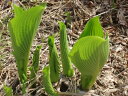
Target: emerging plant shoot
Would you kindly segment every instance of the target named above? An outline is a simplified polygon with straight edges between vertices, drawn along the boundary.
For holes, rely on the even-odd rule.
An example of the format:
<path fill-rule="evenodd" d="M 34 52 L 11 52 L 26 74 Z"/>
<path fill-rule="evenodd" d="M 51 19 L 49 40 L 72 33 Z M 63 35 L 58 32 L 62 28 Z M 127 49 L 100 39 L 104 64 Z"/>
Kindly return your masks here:
<path fill-rule="evenodd" d="M 66 26 L 63 22 L 59 22 L 60 32 L 60 46 L 61 58 L 63 69 L 64 76 L 65 75 L 71 77 L 69 76 L 73 76 L 74 72 L 73 68 L 72 67 L 71 61 L 69 57 L 69 52 L 68 43 L 66 30 Z"/>
<path fill-rule="evenodd" d="M 43 83 L 45 90 L 48 94 L 50 96 L 59 96 L 55 90 L 54 89 L 51 82 L 50 75 L 50 70 L 49 66 L 48 66 L 44 68 L 42 72 L 43 72 Z"/>
<path fill-rule="evenodd" d="M 58 55 L 56 46 L 54 42 L 54 37 L 53 36 L 49 36 L 48 40 L 49 50 L 49 62 L 50 70 L 50 74 L 51 82 L 57 82 L 59 80 L 60 76 L 60 67 L 59 56 Z"/>
<path fill-rule="evenodd" d="M 36 74 L 38 70 L 39 66 L 39 59 L 41 46 L 37 46 L 35 51 L 34 52 L 33 57 L 32 66 L 30 68 L 31 73 L 30 78 L 31 80 L 35 78 L 36 78 Z"/>
<path fill-rule="evenodd" d="M 40 54 L 40 52 L 41 46 L 37 46 L 35 50 L 33 55 L 32 64 L 30 68 L 30 72 L 31 72 L 30 76 L 30 80 L 32 84 L 32 88 L 36 88 L 36 82 L 35 84 L 36 79 L 36 75 L 39 68 Z M 36 91 L 32 91 L 34 92 L 32 94 L 36 93 Z"/>
<path fill-rule="evenodd" d="M 75 66 L 76 66 L 81 73 L 81 87 L 83 90 L 87 90 L 91 88 L 96 80 L 96 78 L 102 68 L 106 62 L 109 54 L 109 38 L 108 36 L 105 38 L 102 27 L 101 26 L 99 21 L 99 17 L 95 17 L 88 21 L 80 38 L 74 45 L 70 53 L 70 57 Z"/>
<path fill-rule="evenodd" d="M 43 5 L 41 5 L 33 7 L 27 10 L 23 10 L 23 9 L 17 6 L 14 6 L 15 17 L 10 21 L 8 27 L 9 25 L 9 29 L 12 41 L 13 53 L 13 54 L 15 57 L 18 69 L 19 76 L 20 80 L 23 85 L 22 90 L 23 88 L 23 93 L 25 93 L 25 86 L 26 86 L 25 84 L 27 80 L 27 66 L 29 58 L 30 46 L 31 48 L 32 42 L 34 37 L 39 24 L 40 24 L 41 15 L 44 10 L 46 6 L 45 4 Z"/>

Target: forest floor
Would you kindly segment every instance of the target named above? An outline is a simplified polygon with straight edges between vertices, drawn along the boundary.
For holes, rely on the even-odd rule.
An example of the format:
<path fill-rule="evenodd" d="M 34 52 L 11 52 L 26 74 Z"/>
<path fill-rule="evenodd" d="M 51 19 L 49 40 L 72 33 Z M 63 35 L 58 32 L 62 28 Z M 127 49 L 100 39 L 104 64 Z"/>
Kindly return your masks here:
<path fill-rule="evenodd" d="M 42 16 L 42 20 L 40 25 L 35 40 L 34 38 L 33 46 L 31 49 L 31 55 L 35 49 L 36 45 L 42 45 L 40 60 L 39 70 L 37 74 L 37 88 L 34 89 L 30 88 L 31 84 L 28 84 L 26 96 L 30 96 L 31 92 L 35 90 L 38 92 L 34 96 L 47 96 L 42 87 L 41 77 L 42 75 L 42 68 L 48 64 L 48 50 L 47 39 L 49 35 L 55 35 L 56 39 L 56 44 L 59 51 L 59 34 L 58 21 L 62 21 L 66 22 L 66 18 L 65 13 L 70 11 L 71 15 L 71 26 L 67 29 L 69 42 L 71 47 L 78 38 L 84 27 L 87 21 L 92 17 L 98 15 L 100 16 L 101 23 L 105 32 L 108 32 L 110 39 L 110 53 L 109 58 L 107 62 L 104 66 L 92 89 L 87 92 L 80 91 L 78 86 L 79 86 L 80 73 L 76 70 L 75 74 L 72 78 L 64 77 L 62 76 L 59 82 L 54 85 L 57 91 L 64 91 L 61 96 L 128 96 L 128 10 L 128 0 L 38 0 L 34 2 L 31 2 L 35 0 L 26 0 L 27 2 L 24 0 L 14 0 L 14 3 L 26 8 L 39 4 L 43 1 L 47 2 L 47 8 Z M 15 60 L 12 54 L 12 50 L 10 36 L 7 26 L 9 20 L 13 17 L 13 13 L 11 5 L 13 3 L 9 0 L 0 1 L 0 96 L 4 96 L 3 85 L 12 86 L 15 96 L 22 96 L 20 86 L 18 79 L 18 74 L 16 65 Z M 28 66 L 32 65 L 31 64 L 31 60 L 32 56 L 30 56 L 30 62 Z M 28 76 L 30 73 L 28 69 Z"/>

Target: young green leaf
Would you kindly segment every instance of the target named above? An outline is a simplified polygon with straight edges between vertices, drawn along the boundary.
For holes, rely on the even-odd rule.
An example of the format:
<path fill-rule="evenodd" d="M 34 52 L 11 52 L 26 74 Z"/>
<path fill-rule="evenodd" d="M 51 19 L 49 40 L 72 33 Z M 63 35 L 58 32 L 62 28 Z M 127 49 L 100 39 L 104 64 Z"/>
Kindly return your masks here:
<path fill-rule="evenodd" d="M 85 26 L 83 31 L 81 35 L 80 34 L 80 38 L 87 36 L 98 36 L 103 38 L 104 37 L 104 33 L 102 27 L 100 23 L 99 18 L 98 16 L 95 17 L 90 19 Z"/>
<path fill-rule="evenodd" d="M 58 53 L 57 55 L 57 50 L 56 46 L 54 42 L 54 38 L 55 37 L 51 36 L 48 38 L 49 52 L 49 62 L 50 70 L 50 74 L 51 82 L 57 82 L 59 80 L 60 76 L 60 62 L 58 61 L 60 61 L 59 58 Z"/>
<path fill-rule="evenodd" d="M 87 90 L 91 88 L 96 80 L 96 78 L 102 68 L 106 62 L 109 54 L 109 40 L 108 35 L 106 39 L 102 38 L 104 37 L 104 34 L 101 26 L 99 22 L 99 17 L 95 17 L 88 21 L 87 25 L 86 25 L 84 30 L 80 37 L 80 38 L 74 45 L 69 55 L 70 55 L 71 60 L 81 73 L 81 88 L 85 90 L 87 89 Z"/>
<path fill-rule="evenodd" d="M 33 59 L 32 65 L 30 69 L 31 69 L 30 72 L 31 70 L 31 75 L 30 76 L 31 80 L 34 78 L 36 78 L 36 74 L 38 70 L 39 66 L 39 59 L 40 53 L 39 55 L 41 47 L 42 46 L 37 46 L 35 52 L 34 50 Z"/>
<path fill-rule="evenodd" d="M 81 83 L 82 89 L 90 89 L 94 83 L 96 79 L 96 78 L 104 64 L 106 63 L 108 57 L 109 49 L 109 43 L 108 39 L 106 40 L 103 39 L 103 38 L 96 36 L 87 36 L 85 37 L 84 37 L 78 40 L 71 51 L 70 54 L 71 59 L 74 64 L 78 69 L 81 73 Z"/>
<path fill-rule="evenodd" d="M 45 88 L 45 90 L 49 95 L 50 96 L 59 96 L 57 93 L 57 91 L 56 93 L 52 85 L 50 77 L 50 70 L 49 66 L 48 66 L 44 68 L 42 72 L 43 72 L 43 84 Z"/>
<path fill-rule="evenodd" d="M 71 61 L 69 57 L 69 52 L 68 43 L 66 30 L 66 26 L 63 22 L 59 22 L 60 32 L 60 46 L 61 58 L 63 69 L 63 71 L 64 75 L 69 76 L 73 76 L 74 72 L 72 66 Z"/>
<path fill-rule="evenodd" d="M 32 42 L 34 37 L 39 24 L 40 24 L 41 15 L 44 10 L 46 6 L 36 6 L 31 8 L 27 10 L 23 10 L 22 8 L 15 6 L 14 7 L 15 17 L 10 21 L 8 27 L 9 25 L 9 29 L 11 37 L 13 50 L 13 54 L 15 57 L 18 69 L 18 71 L 21 83 L 23 84 L 23 88 L 25 88 L 25 83 L 27 80 L 27 75 L 26 77 L 27 70 L 27 66 L 29 58 L 30 46 L 31 48 Z M 24 91 L 23 93 L 25 93 Z M 24 90 L 25 92 L 25 89 Z"/>

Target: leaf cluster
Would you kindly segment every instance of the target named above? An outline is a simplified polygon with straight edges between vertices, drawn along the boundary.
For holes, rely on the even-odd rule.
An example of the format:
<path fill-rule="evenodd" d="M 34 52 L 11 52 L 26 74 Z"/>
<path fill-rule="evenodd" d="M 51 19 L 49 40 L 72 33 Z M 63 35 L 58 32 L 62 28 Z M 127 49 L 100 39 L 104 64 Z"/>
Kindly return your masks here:
<path fill-rule="evenodd" d="M 55 44 L 55 40 L 54 36 L 49 36 L 48 40 L 49 50 L 49 65 L 43 69 L 42 74 L 43 72 L 43 84 L 45 88 L 45 91 L 51 96 L 58 96 L 58 94 L 54 89 L 52 85 L 53 82 L 57 82 L 60 78 L 60 72 L 61 74 L 60 67 L 60 63 L 62 63 L 63 70 L 63 74 L 66 76 L 70 77 L 74 75 L 74 71 L 72 65 L 73 63 L 78 69 L 80 73 L 81 71 L 81 89 L 86 90 L 90 89 L 93 85 L 100 71 L 106 62 L 109 54 L 109 37 L 104 34 L 102 27 L 99 20 L 99 17 L 94 17 L 89 20 L 85 26 L 85 27 L 82 33 L 77 41 L 71 50 L 69 50 L 67 34 L 66 26 L 63 22 L 59 22 L 60 34 L 60 58 Z M 16 60 L 16 64 L 17 64 L 20 81 L 22 84 L 22 88 L 23 93 L 24 95 L 26 86 L 27 78 L 27 66 L 29 61 L 30 49 L 32 45 L 32 42 L 36 33 L 36 31 L 39 25 L 41 20 L 41 16 L 46 6 L 46 4 L 42 4 L 44 5 L 39 5 L 31 8 L 27 10 L 25 10 L 19 7 L 14 5 L 14 10 L 15 16 L 9 23 L 9 29 L 11 37 L 13 50 L 13 54 Z M 30 68 L 31 73 L 30 78 L 33 82 L 36 80 L 36 75 L 38 71 L 39 67 L 39 63 L 41 46 L 37 46 L 37 47 L 34 52 L 33 56 L 32 65 Z M 68 15 L 68 19 L 69 17 L 71 15 Z M 36 87 L 35 85 L 32 87 Z"/>

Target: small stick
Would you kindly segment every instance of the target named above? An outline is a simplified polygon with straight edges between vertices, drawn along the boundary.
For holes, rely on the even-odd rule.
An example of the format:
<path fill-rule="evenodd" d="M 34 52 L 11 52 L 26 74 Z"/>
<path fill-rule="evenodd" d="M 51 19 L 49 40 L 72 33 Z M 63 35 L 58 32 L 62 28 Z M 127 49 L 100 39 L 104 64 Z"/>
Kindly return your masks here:
<path fill-rule="evenodd" d="M 71 96 L 82 96 L 86 94 L 82 93 L 76 93 L 64 92 L 58 92 L 59 95 L 63 95 L 66 96 L 64 95 Z"/>
<path fill-rule="evenodd" d="M 113 9 L 110 9 L 106 11 L 96 15 L 91 16 L 93 17 L 100 16 L 109 12 L 110 11 L 115 9 L 116 8 L 111 8 Z"/>

